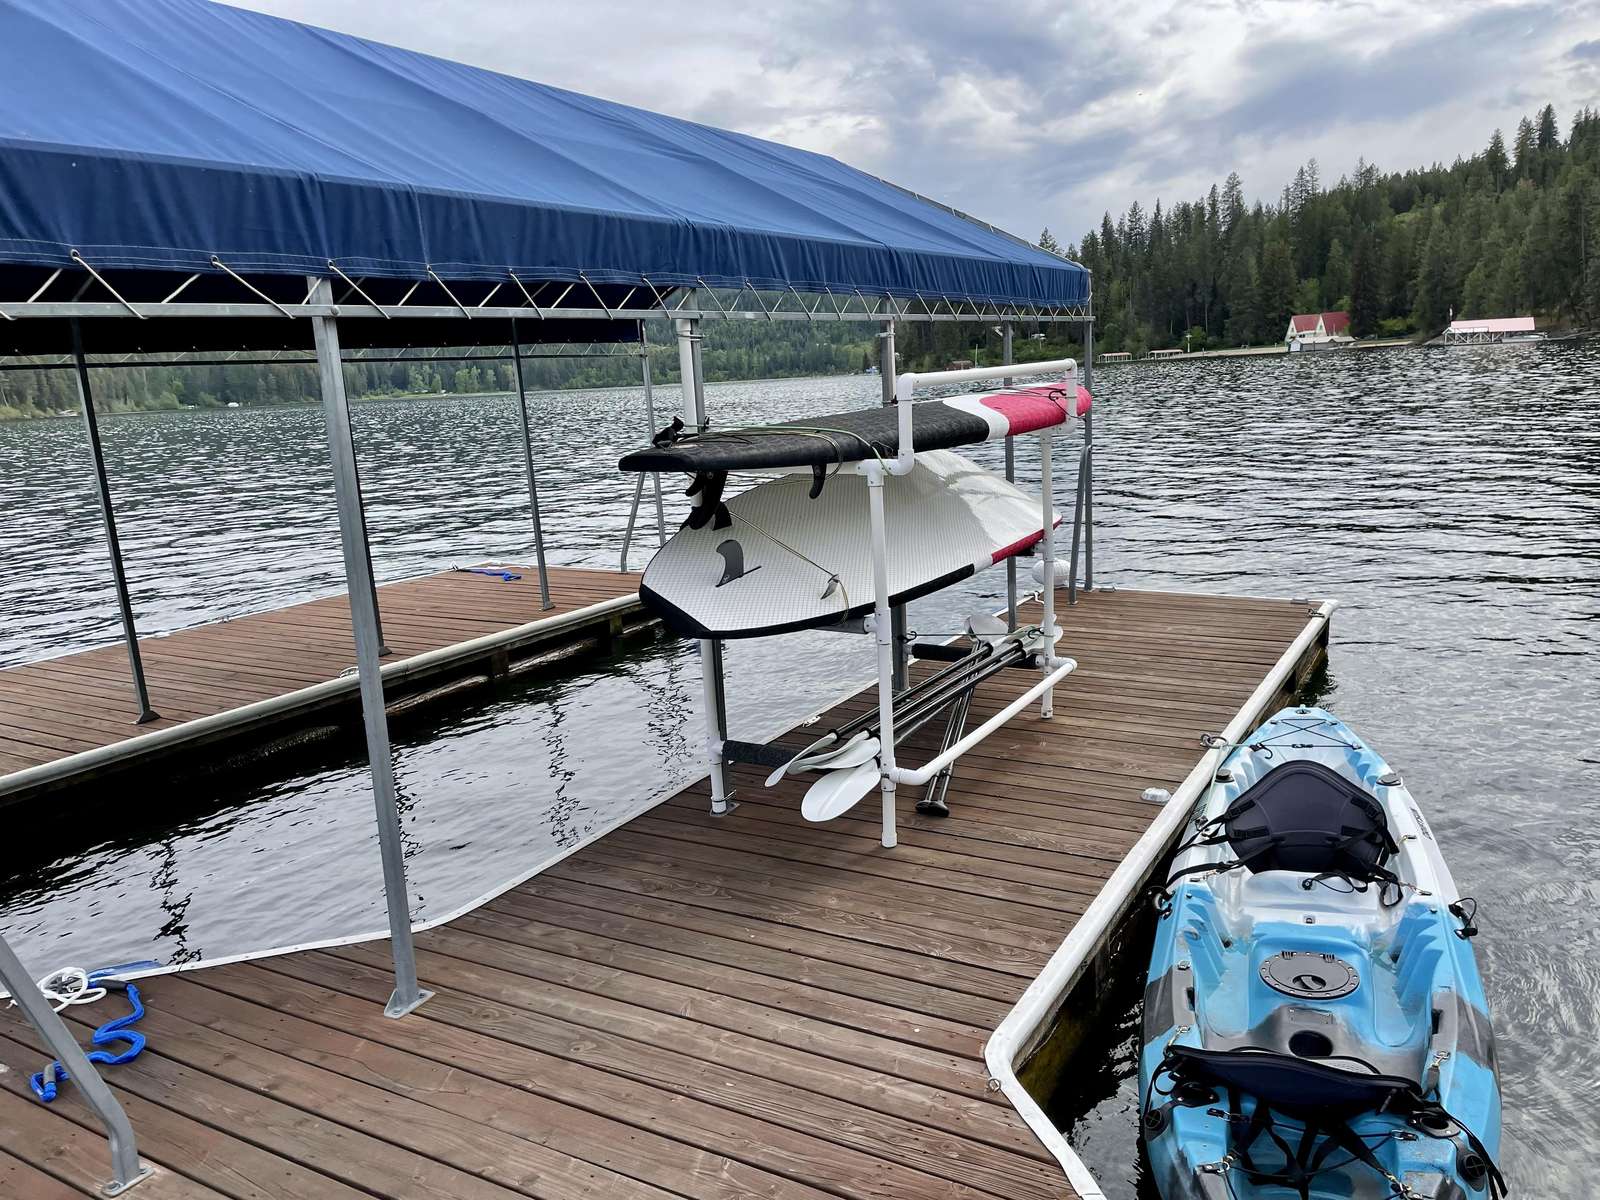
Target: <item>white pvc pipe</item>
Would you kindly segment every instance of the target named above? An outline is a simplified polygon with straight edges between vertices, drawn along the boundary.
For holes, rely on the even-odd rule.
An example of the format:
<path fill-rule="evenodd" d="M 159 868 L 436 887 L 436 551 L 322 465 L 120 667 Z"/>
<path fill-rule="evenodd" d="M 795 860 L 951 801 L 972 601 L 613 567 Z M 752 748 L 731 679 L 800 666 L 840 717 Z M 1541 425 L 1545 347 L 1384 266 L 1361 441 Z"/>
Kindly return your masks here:
<path fill-rule="evenodd" d="M 894 666 L 893 622 L 890 608 L 887 569 L 887 543 L 883 467 L 872 461 L 865 472 L 869 496 L 869 511 L 875 599 L 873 630 L 877 646 L 880 761 L 882 802 L 882 845 L 891 848 L 897 844 L 895 803 L 897 771 L 894 754 L 895 733 L 893 672 Z"/>
<path fill-rule="evenodd" d="M 1007 364 L 999 366 L 940 372 L 904 373 L 897 377 L 895 384 L 895 400 L 898 408 L 897 421 L 899 447 L 897 457 L 886 465 L 891 475 L 904 475 L 912 469 L 915 461 L 912 416 L 916 388 L 921 385 L 942 385 L 1049 374 L 1067 375 L 1075 371 L 1076 363 L 1072 358 L 1023 364 Z"/>
<path fill-rule="evenodd" d="M 710 811 L 715 815 L 725 815 L 729 810 L 725 769 L 721 747 L 726 732 L 722 727 L 719 701 L 722 685 L 720 674 L 721 658 L 712 639 L 701 639 L 698 643 L 701 665 L 707 739 L 707 752 L 711 797 Z M 702 389 L 698 378 L 699 358 L 696 349 L 700 337 L 698 321 L 680 318 L 676 324 L 679 355 L 684 423 L 692 431 L 700 431 L 706 420 Z"/>
<path fill-rule="evenodd" d="M 992 1085 L 997 1085 L 1042 1143 L 1055 1156 L 1080 1200 L 1106 1200 L 1096 1179 L 1015 1074 L 1015 1065 L 1044 1039 L 1062 1004 L 1123 912 L 1189 819 L 1190 811 L 1230 747 L 1251 730 L 1311 644 L 1321 634 L 1338 602 L 1324 602 L 1220 735 L 1225 746 L 1205 753 L 1104 885 L 1045 966 L 985 1044 L 985 1059 Z"/>
<path fill-rule="evenodd" d="M 1052 653 L 1060 633 L 1055 620 L 1055 570 L 1052 447 L 1053 427 L 1040 430 L 1040 463 L 1042 507 L 1042 535 L 1040 547 L 1043 561 L 1042 632 L 1046 644 L 1045 659 Z M 1046 686 L 1041 696 L 1041 717 L 1048 720 L 1053 714 L 1053 691 Z M 1075 395 L 1075 364 L 1066 369 L 1065 378 L 1069 396 Z M 1049 665 L 1047 660 L 1042 669 L 1049 674 Z"/>
<path fill-rule="evenodd" d="M 1076 668 L 1076 660 L 1053 658 L 1045 654 L 1045 677 L 984 723 L 920 768 L 912 770 L 894 768 L 891 761 L 885 768 L 895 782 L 912 786 L 924 786 L 938 773 L 983 741 L 1029 704 L 1046 693 Z"/>
<path fill-rule="evenodd" d="M 1002 380 L 1015 376 L 1026 376 L 1046 374 L 1064 374 L 1075 370 L 1077 364 L 1073 358 L 1018 364 L 1007 364 L 991 367 L 979 367 L 939 372 L 905 373 L 898 377 L 900 382 L 908 381 L 911 387 L 926 385 L 940 385 L 991 380 Z"/>

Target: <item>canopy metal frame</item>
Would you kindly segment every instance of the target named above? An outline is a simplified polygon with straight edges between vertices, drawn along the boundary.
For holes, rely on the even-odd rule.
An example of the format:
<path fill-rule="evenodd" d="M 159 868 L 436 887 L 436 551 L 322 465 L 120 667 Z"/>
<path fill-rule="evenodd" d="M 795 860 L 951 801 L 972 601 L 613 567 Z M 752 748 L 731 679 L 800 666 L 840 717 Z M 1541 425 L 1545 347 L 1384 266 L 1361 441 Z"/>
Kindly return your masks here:
<path fill-rule="evenodd" d="M 0 370 L 73 369 L 78 380 L 140 720 L 155 718 L 138 651 L 138 638 L 94 408 L 91 373 L 100 369 L 157 365 L 300 365 L 316 368 L 329 441 L 388 916 L 395 983 L 385 1014 L 402 1018 L 429 999 L 417 980 L 407 880 L 380 664 L 384 649 L 343 366 L 356 361 L 513 361 L 543 607 L 550 602 L 523 366 L 541 357 L 591 356 L 594 345 L 541 336 L 536 345 L 483 343 L 473 321 L 497 319 L 548 327 L 551 321 L 602 321 L 642 339 L 642 321 L 667 318 L 676 322 L 686 425 L 708 425 L 699 324 L 708 319 L 872 323 L 879 327 L 885 403 L 895 401 L 897 323 L 1001 323 L 1009 361 L 1011 325 L 1073 324 L 1084 327 L 1086 382 L 1092 358 L 1092 304 L 1053 306 L 935 295 L 876 295 L 792 286 L 786 290 L 656 284 L 642 274 L 637 285 L 567 279 L 536 281 L 510 273 L 498 280 L 381 279 L 349 274 L 330 260 L 327 274 L 296 277 L 239 272 L 214 255 L 211 273 L 103 270 L 74 250 L 75 268 L 0 267 L 0 327 L 34 320 L 73 324 L 71 351 L 0 362 Z M 68 1067 L 109 1134 L 114 1171 L 104 1193 L 116 1195 L 147 1175 L 125 1114 L 0 935 L 0 975 L 48 1046 Z M 108 319 L 132 323 L 186 321 L 193 351 L 91 353 L 80 324 Z M 732 811 L 720 749 L 728 731 L 722 643 L 702 641 L 713 812 Z M 896 677 L 904 687 L 903 634 L 895 638 L 881 579 L 877 588 L 882 702 L 891 708 Z M 995 726 L 993 719 L 916 773 L 884 765 L 884 843 L 894 844 L 893 790 L 951 762 Z M 341 352 L 340 321 L 392 321 L 394 353 Z M 465 353 L 412 346 L 406 328 L 412 320 L 446 321 L 463 334 L 454 345 L 478 347 Z M 1080 464 L 1078 514 L 1086 531 L 1084 587 L 1092 587 L 1092 469 L 1087 447 Z M 230 335 L 236 321 L 309 322 L 309 334 L 261 340 L 259 329 Z M 1020 702 L 1048 702 L 1049 690 L 1066 661 L 1043 654 L 1044 677 Z M 648 347 L 615 352 L 641 358 L 649 425 L 654 422 Z M 667 537 L 658 480 L 655 499 L 658 541 Z M 874 504 L 874 529 L 881 534 L 881 505 Z M 1076 538 L 1070 588 L 1076 588 Z M 1008 609 L 1014 611 L 1014 584 L 1008 588 Z M 870 494 L 881 500 L 881 478 Z"/>
<path fill-rule="evenodd" d="M 1034 323 L 1083 322 L 1091 316 L 1091 304 L 1054 306 L 933 294 L 866 294 L 858 289 L 809 291 L 797 286 L 781 291 L 712 286 L 701 281 L 692 286 L 656 285 L 643 275 L 632 285 L 565 280 L 533 281 L 507 271 L 502 279 L 446 280 L 431 272 L 423 281 L 347 275 L 330 261 L 329 267 L 347 287 L 339 294 L 285 285 L 286 276 L 235 272 L 217 258 L 218 272 L 190 274 L 174 287 L 174 273 L 98 270 L 79 254 L 79 270 L 0 268 L 0 319 L 51 318 L 205 319 L 253 317 L 287 319 L 319 317 L 406 319 L 517 318 L 539 322 L 568 319 L 626 322 L 659 318 L 707 320 L 948 322 L 1019 321 Z"/>

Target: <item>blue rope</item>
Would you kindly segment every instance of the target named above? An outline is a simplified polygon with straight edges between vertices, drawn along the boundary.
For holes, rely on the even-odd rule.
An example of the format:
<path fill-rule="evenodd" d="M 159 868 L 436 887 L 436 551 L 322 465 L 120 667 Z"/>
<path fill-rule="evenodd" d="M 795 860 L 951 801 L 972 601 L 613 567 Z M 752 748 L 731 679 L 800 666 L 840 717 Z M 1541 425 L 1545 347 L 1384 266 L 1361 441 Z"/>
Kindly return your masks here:
<path fill-rule="evenodd" d="M 472 573 L 494 577 L 506 582 L 516 581 L 522 578 L 520 574 L 507 570 L 484 568 L 454 568 L 457 572 L 466 573 Z"/>
<path fill-rule="evenodd" d="M 88 1062 L 106 1065 L 120 1065 L 130 1061 L 142 1052 L 147 1042 L 146 1036 L 129 1028 L 146 1014 L 136 986 L 127 982 L 107 980 L 97 985 L 113 990 L 125 990 L 132 1009 L 129 1014 L 105 1023 L 94 1031 L 90 1040 L 96 1047 L 122 1042 L 127 1044 L 125 1049 L 115 1053 L 101 1049 L 89 1050 L 86 1055 Z M 66 1068 L 58 1061 L 53 1061 L 42 1071 L 30 1075 L 30 1086 L 42 1102 L 49 1103 L 57 1097 L 57 1082 L 70 1080 Z"/>

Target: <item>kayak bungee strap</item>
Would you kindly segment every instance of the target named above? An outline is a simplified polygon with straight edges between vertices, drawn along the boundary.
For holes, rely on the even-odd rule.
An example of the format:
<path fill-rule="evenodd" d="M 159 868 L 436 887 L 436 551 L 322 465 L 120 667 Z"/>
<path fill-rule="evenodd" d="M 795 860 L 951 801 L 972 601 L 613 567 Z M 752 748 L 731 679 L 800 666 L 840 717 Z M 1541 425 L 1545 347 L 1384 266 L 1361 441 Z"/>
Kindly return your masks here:
<path fill-rule="evenodd" d="M 95 983 L 107 991 L 125 991 L 131 1006 L 131 1013 L 105 1023 L 92 1032 L 91 1041 L 97 1048 L 114 1043 L 126 1043 L 125 1049 L 114 1053 L 103 1049 L 92 1049 L 85 1056 L 90 1063 L 106 1065 L 121 1065 L 138 1056 L 146 1046 L 146 1036 L 130 1028 L 146 1014 L 137 988 L 133 983 L 107 979 Z M 58 1082 L 68 1081 L 70 1077 L 61 1062 L 53 1061 L 43 1071 L 32 1074 L 29 1079 L 32 1090 L 41 1101 L 48 1103 L 56 1099 Z"/>

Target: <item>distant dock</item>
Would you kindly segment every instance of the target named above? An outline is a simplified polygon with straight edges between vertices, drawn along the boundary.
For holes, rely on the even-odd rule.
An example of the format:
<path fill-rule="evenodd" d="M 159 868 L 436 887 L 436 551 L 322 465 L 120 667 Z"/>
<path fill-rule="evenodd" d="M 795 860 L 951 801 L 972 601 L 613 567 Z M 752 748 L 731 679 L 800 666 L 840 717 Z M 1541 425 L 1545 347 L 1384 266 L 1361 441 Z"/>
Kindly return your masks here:
<path fill-rule="evenodd" d="M 52 787 L 81 782 L 104 772 L 200 749 L 238 749 L 243 741 L 291 734 L 331 708 L 356 705 L 358 693 L 348 599 L 340 595 L 139 640 L 155 720 L 138 725 L 126 651 L 115 644 L 0 671 L 0 807 Z M 552 609 L 542 610 L 538 571 L 530 567 L 453 570 L 379 586 L 378 602 L 389 653 L 382 661 L 388 703 L 470 673 L 487 676 L 508 674 L 512 660 L 622 633 L 624 624 L 641 621 L 637 573 L 554 567 L 549 572 Z"/>
<path fill-rule="evenodd" d="M 192 1200 L 267 1194 L 309 1200 L 399 1196 L 462 1200 L 882 1199 L 1053 1200 L 1074 1195 L 1060 1165 L 986 1069 L 984 1043 L 1164 809 L 1140 797 L 1146 787 L 1175 788 L 1202 758 L 1201 736 L 1279 706 L 1322 659 L 1328 611 L 1311 602 L 1101 589 L 1057 609 L 1078 670 L 1057 691 L 1054 718 L 1018 717 L 957 767 L 946 820 L 904 813 L 898 848 L 881 847 L 876 799 L 824 826 L 800 818 L 801 781 L 765 789 L 759 770 L 734 768 L 739 808 L 712 818 L 703 780 L 462 915 L 417 934 L 417 968 L 433 998 L 399 1022 L 383 1016 L 394 976 L 383 941 L 277 953 L 142 980 L 149 1048 L 132 1063 L 103 1069 L 157 1172 L 136 1194 Z M 48 1109 L 29 1096 L 25 1073 L 46 1061 L 38 1035 L 12 1010 L 0 1017 L 0 1165 L 27 1195 L 93 1196 L 104 1174 L 101 1128 L 73 1085 Z M 992 714 L 1016 689 L 1000 676 L 979 686 L 974 709 Z M 62 1014 L 81 1040 L 105 1013 L 76 1006 Z M 914 758 L 935 754 L 941 733 L 931 725 L 904 744 Z M 457 580 L 433 580 L 421 596 L 456 594 Z M 872 702 L 863 692 L 832 710 L 842 716 Z"/>
<path fill-rule="evenodd" d="M 1289 352 L 1285 344 L 1268 345 L 1187 352 L 1173 350 L 1152 352 L 1143 358 L 1135 358 L 1118 353 L 1096 355 L 1095 366 L 1130 365 L 1151 365 L 1176 361 L 1183 362 L 1205 359 L 1256 357 L 1288 357 Z M 1368 339 L 1350 343 L 1342 349 L 1361 351 L 1398 348 L 1414 345 L 1410 338 Z"/>

